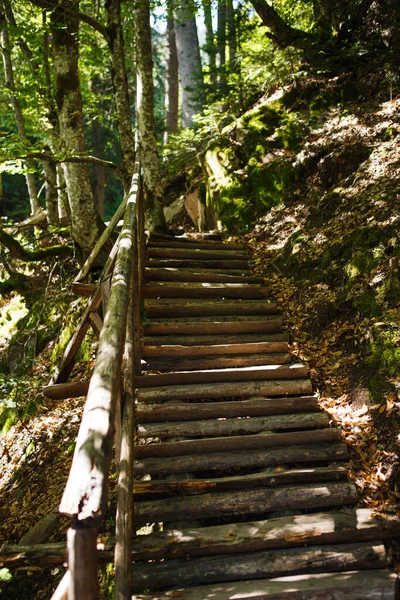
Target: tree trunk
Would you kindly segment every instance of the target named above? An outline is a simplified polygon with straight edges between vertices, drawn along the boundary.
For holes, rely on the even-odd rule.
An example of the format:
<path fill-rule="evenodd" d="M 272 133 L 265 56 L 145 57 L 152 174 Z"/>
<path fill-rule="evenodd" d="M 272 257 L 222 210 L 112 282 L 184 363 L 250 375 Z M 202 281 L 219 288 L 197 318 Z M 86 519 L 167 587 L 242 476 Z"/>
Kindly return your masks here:
<path fill-rule="evenodd" d="M 163 190 L 161 167 L 157 146 L 154 115 L 154 100 L 153 69 L 149 0 L 141 0 L 135 4 L 135 23 L 137 66 L 137 116 L 141 159 L 144 170 L 144 180 L 146 188 L 145 215 L 147 228 L 151 231 L 166 231 L 166 226 L 162 204 Z"/>
<path fill-rule="evenodd" d="M 60 135 L 64 150 L 68 153 L 84 153 L 85 146 L 82 101 L 78 68 L 78 60 L 79 46 L 78 42 L 79 26 L 79 17 L 78 4 L 72 0 L 60 0 L 57 6 L 51 13 L 51 27 L 53 39 L 53 64 Z M 99 235 L 99 229 L 96 210 L 91 189 L 87 164 L 82 163 L 64 162 L 63 168 L 71 213 L 71 231 L 73 239 L 85 253 L 89 253 Z"/>
<path fill-rule="evenodd" d="M 109 36 L 107 40 L 111 55 L 111 75 L 113 87 L 113 92 L 117 115 L 117 127 L 119 135 L 124 167 L 127 175 L 124 185 L 125 191 L 129 190 L 130 184 L 134 169 L 135 155 L 135 149 L 131 118 L 129 94 L 124 53 L 124 44 L 122 26 L 121 21 L 120 0 L 107 0 L 106 5 L 108 20 L 107 32 Z"/>
<path fill-rule="evenodd" d="M 46 207 L 48 224 L 55 226 L 59 225 L 58 201 L 57 180 L 57 169 L 55 163 L 48 161 L 42 161 L 44 172 L 46 196 Z"/>
<path fill-rule="evenodd" d="M 93 188 L 93 192 L 96 209 L 99 214 L 103 219 L 104 215 L 105 178 L 105 169 L 103 164 L 99 163 L 94 163 L 92 172 L 94 177 Z M 98 157 L 104 157 L 102 139 L 102 133 L 100 123 L 98 119 L 94 118 L 91 125 L 91 138 L 94 155 Z M 101 101 L 101 92 L 100 79 L 98 75 L 95 75 L 91 82 L 91 91 L 98 99 L 98 109 L 101 113 L 104 108 Z"/>
<path fill-rule="evenodd" d="M 202 73 L 200 53 L 195 16 L 195 8 L 191 0 L 181 0 L 175 11 L 176 35 L 176 41 L 178 53 L 179 68 L 182 96 L 183 127 L 191 127 L 193 124 L 193 116 L 201 112 L 202 104 L 200 100 L 202 82 Z"/>
<path fill-rule="evenodd" d="M 21 139 L 26 140 L 27 138 L 24 118 L 20 104 L 16 93 L 13 68 L 10 49 L 10 43 L 6 20 L 5 7 L 1 1 L 0 6 L 0 41 L 3 60 L 5 79 L 5 86 L 8 91 L 9 99 L 12 106 L 16 122 L 17 132 Z M 33 173 L 28 172 L 25 176 L 29 195 L 31 211 L 32 215 L 40 209 L 37 193 L 35 179 Z M 32 167 L 32 163 L 27 160 L 26 165 L 28 169 Z"/>
<path fill-rule="evenodd" d="M 216 61 L 216 49 L 213 29 L 212 18 L 212 7 L 211 0 L 203 0 L 204 21 L 206 33 L 206 42 L 205 49 L 207 53 L 208 57 L 209 65 L 209 73 L 211 86 L 215 88 L 217 82 Z"/>
<path fill-rule="evenodd" d="M 265 26 L 269 29 L 269 33 L 266 34 L 278 47 L 283 48 L 290 46 L 300 48 L 304 48 L 307 46 L 307 42 L 312 36 L 302 31 L 292 27 L 285 22 L 270 4 L 265 0 L 251 0 L 251 3 L 261 19 L 264 26 Z"/>
<path fill-rule="evenodd" d="M 228 37 L 229 59 L 229 71 L 233 73 L 237 71 L 237 44 L 236 33 L 235 14 L 232 0 L 227 0 L 227 12 L 226 12 L 228 31 Z"/>
<path fill-rule="evenodd" d="M 219 74 L 219 87 L 222 94 L 226 93 L 226 17 L 227 7 L 226 0 L 218 0 L 218 22 L 217 43 L 219 62 L 219 66 L 218 70 Z"/>
<path fill-rule="evenodd" d="M 175 27 L 172 8 L 168 6 L 167 29 L 167 37 L 168 41 L 167 50 L 166 92 L 165 96 L 166 104 L 165 133 L 164 142 L 168 143 L 170 135 L 178 132 L 179 97 L 178 57 L 176 43 Z"/>

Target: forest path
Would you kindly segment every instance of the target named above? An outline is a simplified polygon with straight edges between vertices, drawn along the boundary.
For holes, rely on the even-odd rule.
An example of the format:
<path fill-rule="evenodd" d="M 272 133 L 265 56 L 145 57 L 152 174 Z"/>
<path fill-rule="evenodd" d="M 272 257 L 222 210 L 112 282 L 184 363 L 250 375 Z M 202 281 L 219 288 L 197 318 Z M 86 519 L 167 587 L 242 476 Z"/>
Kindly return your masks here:
<path fill-rule="evenodd" d="M 307 366 L 294 360 L 288 349 L 289 339 L 275 305 L 266 298 L 262 279 L 252 276 L 245 247 L 209 239 L 201 240 L 154 235 L 148 243 L 144 293 L 146 316 L 142 355 L 146 374 L 137 378 L 139 435 L 135 455 L 135 529 L 150 523 L 162 523 L 162 531 L 137 536 L 134 543 L 134 600 L 179 598 L 183 600 L 278 599 L 396 599 L 396 574 L 389 572 L 384 542 L 399 529 L 390 519 L 377 519 L 369 509 L 356 509 L 356 491 L 343 465 L 349 456 L 339 430 L 329 426 L 329 417 L 319 409 L 317 395 L 313 393 Z"/>

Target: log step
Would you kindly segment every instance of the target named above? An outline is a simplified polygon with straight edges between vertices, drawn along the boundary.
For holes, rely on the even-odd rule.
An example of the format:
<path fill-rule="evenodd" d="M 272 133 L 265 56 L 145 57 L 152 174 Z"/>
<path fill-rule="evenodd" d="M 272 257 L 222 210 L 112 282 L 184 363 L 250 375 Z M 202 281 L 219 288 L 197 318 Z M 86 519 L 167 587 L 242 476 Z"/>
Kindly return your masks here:
<path fill-rule="evenodd" d="M 270 315 L 255 317 L 250 321 L 251 317 L 237 317 L 237 321 L 229 317 L 219 317 L 216 321 L 201 320 L 201 317 L 196 317 L 196 321 L 192 322 L 188 321 L 176 322 L 172 320 L 159 322 L 152 321 L 144 324 L 144 336 L 165 335 L 204 335 L 252 333 L 279 333 L 282 329 L 282 321 L 281 317 Z"/>
<path fill-rule="evenodd" d="M 189 560 L 176 559 L 157 563 L 135 564 L 133 568 L 134 591 L 146 589 L 151 591 L 174 587 L 196 585 L 207 583 L 216 583 L 255 579 L 272 578 L 287 575 L 334 572 L 363 569 L 364 570 L 385 568 L 385 549 L 383 544 L 367 542 L 361 543 L 314 546 L 307 548 L 296 548 L 240 554 L 193 558 Z"/>
<path fill-rule="evenodd" d="M 220 260 L 215 260 L 209 261 L 206 259 L 191 260 L 166 258 L 151 258 L 146 261 L 146 266 L 150 267 L 159 268 L 165 267 L 195 269 L 201 268 L 213 270 L 227 269 L 228 270 L 232 269 L 237 270 L 248 270 L 249 266 L 248 259 L 232 260 L 233 259 L 226 260 L 220 253 Z"/>
<path fill-rule="evenodd" d="M 204 297 L 209 298 L 217 297 L 224 298 L 251 298 L 249 299 L 265 298 L 265 293 L 259 285 L 226 283 L 226 284 L 219 283 L 208 284 L 191 282 L 186 285 L 184 282 L 179 282 L 175 285 L 171 282 L 148 285 L 143 286 L 143 294 L 145 298 L 156 298 L 160 297 L 181 298 L 200 298 Z"/>
<path fill-rule="evenodd" d="M 174 235 L 171 233 L 167 234 L 158 232 L 151 232 L 149 239 L 153 240 L 187 242 L 191 243 L 192 242 L 197 243 L 199 242 L 204 243 L 213 242 L 217 241 L 221 243 L 223 242 L 223 237 L 221 232 L 217 231 L 209 231 L 205 232 L 196 232 L 184 233 L 181 235 Z"/>
<path fill-rule="evenodd" d="M 260 489 L 241 491 L 232 491 L 186 497 L 179 496 L 171 498 L 137 502 L 135 506 L 134 521 L 136 528 L 140 527 L 148 523 L 174 521 L 179 514 L 179 520 L 219 518 L 225 517 L 233 520 L 242 515 L 265 515 L 275 510 L 279 507 L 279 511 L 288 510 L 299 510 L 305 506 L 309 509 L 317 509 L 356 504 L 357 498 L 355 484 L 347 482 L 314 484 L 270 489 Z"/>
<path fill-rule="evenodd" d="M 379 570 L 361 571 L 299 575 L 268 579 L 261 579 L 254 581 L 245 581 L 179 589 L 153 594 L 133 595 L 131 600 L 169 600 L 178 598 L 182 600 L 203 600 L 207 599 L 220 600 L 342 600 L 396 600 L 396 594 L 398 578 L 397 574 L 384 569 Z"/>
<path fill-rule="evenodd" d="M 261 284 L 264 282 L 264 278 L 248 275 L 233 275 L 217 273 L 212 274 L 208 272 L 206 273 L 201 273 L 190 271 L 183 272 L 176 269 L 170 269 L 160 270 L 149 268 L 145 268 L 145 281 L 174 282 L 226 283 L 249 284 Z"/>
<path fill-rule="evenodd" d="M 198 528 L 194 527 L 181 533 L 179 537 L 174 529 L 137 537 L 133 548 L 138 560 L 149 560 L 153 559 L 220 554 L 230 554 L 244 552 L 253 552 L 275 548 L 286 548 L 307 545 L 340 544 L 348 542 L 380 541 L 400 534 L 400 524 L 394 516 L 387 514 L 383 519 L 375 516 L 372 509 L 346 509 L 340 511 L 287 516 L 260 521 L 254 521 Z"/>
<path fill-rule="evenodd" d="M 172 240 L 157 240 L 151 237 L 146 247 L 151 248 L 166 248 L 191 249 L 218 250 L 234 252 L 246 252 L 246 246 L 242 244 L 228 243 L 213 241 L 201 241 L 188 239 L 184 240 L 170 239 Z"/>
<path fill-rule="evenodd" d="M 274 334 L 229 334 L 207 335 L 170 335 L 146 336 L 145 345 L 152 346 L 172 346 L 176 345 L 193 346 L 199 346 L 234 345 L 238 344 L 243 345 L 260 343 L 283 342 L 289 343 L 289 334 L 282 332 Z"/>
<path fill-rule="evenodd" d="M 158 423 L 162 421 L 189 421 L 207 419 L 219 419 L 233 417 L 250 417 L 307 413 L 319 413 L 318 396 L 310 396 L 269 398 L 261 397 L 255 397 L 245 400 L 209 402 L 192 403 L 178 403 L 175 398 L 172 403 L 166 402 L 162 404 L 138 404 L 137 409 L 138 423 Z"/>
<path fill-rule="evenodd" d="M 281 467 L 276 470 L 269 470 L 243 475 L 185 480 L 163 480 L 135 481 L 134 486 L 135 499 L 147 499 L 161 497 L 170 497 L 176 495 L 184 495 L 188 496 L 239 490 L 253 490 L 259 488 L 274 488 L 278 487 L 314 483 L 342 481 L 347 481 L 347 471 L 342 467 L 320 467 L 304 469 L 291 469 L 285 470 Z"/>
<path fill-rule="evenodd" d="M 290 363 L 292 359 L 291 355 L 287 353 L 268 353 L 268 355 L 264 354 L 227 355 L 188 359 L 180 358 L 165 359 L 147 358 L 144 364 L 142 363 L 142 370 L 147 371 L 179 371 L 213 369 L 252 366 L 262 365 L 266 364 L 273 365 L 281 365 Z"/>
<path fill-rule="evenodd" d="M 325 428 L 329 427 L 329 416 L 325 413 L 318 413 L 294 414 L 265 417 L 241 418 L 211 419 L 180 423 L 165 423 L 141 424 L 138 429 L 139 439 L 156 438 L 163 440 L 174 438 L 193 438 L 214 437 L 237 435 L 246 435 L 264 432 L 270 432 Z"/>
<path fill-rule="evenodd" d="M 186 400 L 204 398 L 213 398 L 260 395 L 270 396 L 297 395 L 309 394 L 312 390 L 311 381 L 306 377 L 308 373 L 308 367 L 301 364 L 286 365 L 267 365 L 263 367 L 250 367 L 192 372 L 188 372 L 138 376 L 134 378 L 134 384 L 138 389 L 138 402 L 164 401 L 169 399 L 180 400 Z"/>
<path fill-rule="evenodd" d="M 294 431 L 287 433 L 272 433 L 268 432 L 238 436 L 217 437 L 172 441 L 161 443 L 150 443 L 137 446 L 134 457 L 141 459 L 185 456 L 189 454 L 194 455 L 218 452 L 235 452 L 239 448 L 246 450 L 270 448 L 277 448 L 290 446 L 303 445 L 310 441 L 310 431 Z M 339 442 L 341 438 L 341 430 L 329 429 L 313 430 L 312 435 L 312 442 L 317 444 L 335 442 Z"/>
<path fill-rule="evenodd" d="M 147 250 L 147 256 L 149 259 L 156 258 L 166 259 L 164 258 L 176 259 L 218 261 L 222 260 L 226 261 L 233 260 L 248 261 L 249 257 L 247 252 L 239 250 L 229 250 L 223 251 L 219 249 L 217 250 L 212 250 L 200 248 L 184 247 L 186 248 L 167 248 L 169 247 L 159 248 L 149 247 Z"/>
<path fill-rule="evenodd" d="M 170 457 L 162 459 L 154 458 L 135 461 L 135 472 L 137 476 L 149 474 L 153 476 L 177 473 L 194 473 L 204 471 L 215 471 L 228 472 L 232 470 L 264 468 L 292 464 L 321 463 L 321 462 L 346 461 L 348 457 L 347 447 L 344 443 L 310 444 L 302 446 L 292 446 L 270 449 L 262 449 L 231 452 L 221 452 L 208 455 L 198 455 L 178 457 Z"/>
<path fill-rule="evenodd" d="M 277 305 L 264 300 L 256 300 L 258 301 L 247 300 L 215 299 L 211 301 L 206 299 L 202 301 L 181 299 L 178 304 L 175 299 L 166 299 L 156 300 L 147 299 L 145 302 L 145 309 L 148 318 L 174 317 L 219 316 L 252 315 L 274 315 L 278 314 Z"/>
<path fill-rule="evenodd" d="M 163 359 L 170 359 L 186 357 L 207 357 L 250 355 L 255 356 L 267 354 L 281 353 L 285 354 L 288 348 L 288 343 L 285 341 L 262 342 L 243 344 L 220 344 L 195 346 L 179 345 L 146 345 L 142 347 L 142 357 L 145 359 L 154 358 Z M 268 356 L 268 361 L 270 360 L 270 356 Z"/>

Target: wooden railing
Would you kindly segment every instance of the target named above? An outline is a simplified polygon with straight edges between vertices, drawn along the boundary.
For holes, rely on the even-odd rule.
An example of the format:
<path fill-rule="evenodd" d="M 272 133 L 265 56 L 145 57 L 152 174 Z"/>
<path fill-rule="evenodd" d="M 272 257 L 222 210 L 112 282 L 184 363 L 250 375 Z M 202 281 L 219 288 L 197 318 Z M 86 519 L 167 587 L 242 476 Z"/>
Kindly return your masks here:
<path fill-rule="evenodd" d="M 140 298 L 144 259 L 144 228 L 143 201 L 139 161 L 137 161 L 130 190 L 114 217 L 78 275 L 75 287 L 88 285 L 92 294 L 81 322 L 99 331 L 99 344 L 93 373 L 90 382 L 71 468 L 60 506 L 60 512 L 71 517 L 72 522 L 67 535 L 68 569 L 51 600 L 99 600 L 97 548 L 97 534 L 107 511 L 107 490 L 114 442 L 118 484 L 115 557 L 115 598 L 119 600 L 131 599 L 133 487 L 133 457 L 135 422 L 133 378 L 140 373 Z M 115 243 L 97 284 L 82 284 L 117 224 L 124 214 L 123 227 Z M 70 343 L 54 382 L 58 383 L 69 375 L 71 359 L 83 338 L 82 330 Z M 90 314 L 95 314 L 102 301 L 104 318 L 90 319 Z"/>

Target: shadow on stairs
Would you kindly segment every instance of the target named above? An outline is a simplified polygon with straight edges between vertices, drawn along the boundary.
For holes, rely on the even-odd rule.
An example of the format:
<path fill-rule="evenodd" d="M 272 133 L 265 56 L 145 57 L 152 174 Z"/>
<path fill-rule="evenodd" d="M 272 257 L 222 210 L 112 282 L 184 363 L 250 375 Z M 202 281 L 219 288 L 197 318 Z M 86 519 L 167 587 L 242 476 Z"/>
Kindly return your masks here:
<path fill-rule="evenodd" d="M 178 239 L 155 235 L 149 240 L 144 289 L 146 317 L 142 361 L 146 374 L 137 378 L 139 434 L 135 457 L 135 528 L 147 532 L 135 538 L 133 575 L 135 600 L 180 598 L 184 600 L 305 599 L 355 600 L 396 598 L 397 575 L 388 569 L 384 541 L 399 533 L 400 527 L 395 518 L 375 518 L 370 510 L 353 508 L 357 501 L 355 488 L 346 475 L 347 448 L 338 429 L 331 428 L 328 416 L 320 411 L 305 364 L 294 362 L 288 350 L 288 339 L 275 305 L 266 298 L 262 279 L 252 276 L 245 247 L 213 240 Z M 148 532 L 147 523 L 158 523 L 160 531 Z"/>

